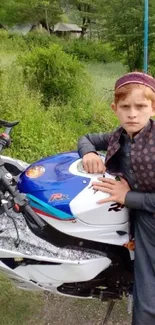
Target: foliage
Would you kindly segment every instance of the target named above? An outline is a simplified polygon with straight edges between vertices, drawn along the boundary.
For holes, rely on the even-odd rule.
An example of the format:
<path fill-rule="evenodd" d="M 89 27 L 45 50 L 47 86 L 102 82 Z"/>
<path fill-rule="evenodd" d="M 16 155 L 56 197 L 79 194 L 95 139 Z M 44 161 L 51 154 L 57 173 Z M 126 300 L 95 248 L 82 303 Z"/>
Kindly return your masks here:
<path fill-rule="evenodd" d="M 47 47 L 47 48 L 54 43 L 59 44 L 61 43 L 61 39 L 56 36 L 57 35 L 51 34 L 52 35 L 47 34 L 43 34 L 32 32 L 24 36 L 22 36 L 22 37 L 26 45 L 29 50 L 33 49 L 35 47 L 39 47 L 43 48 Z"/>
<path fill-rule="evenodd" d="M 41 104 L 41 99 L 38 93 L 30 91 L 24 85 L 21 71 L 14 65 L 4 69 L 4 71 L 1 79 L 2 81 L 0 85 L 0 110 L 2 119 L 13 120 L 20 120 L 20 123 L 14 130 L 13 138 L 14 140 L 10 150 L 11 155 L 27 161 L 33 161 L 43 156 L 49 155 L 59 150 L 61 151 L 66 140 L 66 148 L 68 145 L 68 140 L 65 134 L 66 130 L 61 128 L 61 124 L 57 123 L 54 118 L 52 108 L 46 112 Z"/>
<path fill-rule="evenodd" d="M 128 70 L 142 70 L 143 66 L 143 60 L 144 16 L 144 0 L 114 0 L 65 0 L 29 0 L 25 2 L 24 0 L 1 0 L 0 7 L 0 20 L 2 24 L 12 25 L 16 23 L 32 22 L 36 23 L 41 22 L 48 31 L 56 22 L 64 20 L 76 23 L 83 28 L 81 35 L 84 39 L 87 30 L 92 41 L 96 43 L 96 39 L 100 39 L 106 43 L 110 44 L 110 48 L 114 48 L 116 57 L 128 66 Z M 106 48 L 102 53 L 101 45 L 97 44 L 96 52 L 88 43 L 88 51 L 80 41 L 64 46 L 67 52 L 75 54 L 80 58 L 89 60 L 89 58 L 94 57 L 101 60 L 103 56 L 103 62 L 107 62 L 108 52 Z M 149 0 L 149 53 L 151 52 L 154 45 L 155 36 L 154 32 L 155 12 L 155 4 L 154 0 Z M 45 36 L 45 40 L 39 36 L 36 39 L 38 46 L 49 46 L 50 40 Z M 25 39 L 29 47 L 34 46 L 29 37 L 25 38 Z M 110 62 L 113 55 L 113 50 L 110 54 Z"/>
<path fill-rule="evenodd" d="M 1 51 L 9 51 L 16 52 L 16 53 L 20 51 L 29 51 L 35 47 L 48 47 L 54 43 L 60 44 L 61 43 L 61 39 L 57 37 L 57 36 L 53 34 L 49 35 L 50 34 L 44 34 L 37 32 L 33 31 L 25 35 L 20 35 L 16 33 L 8 33 L 7 31 L 1 30 L 0 31 L 0 37 Z"/>
<path fill-rule="evenodd" d="M 108 62 L 116 61 L 116 56 L 114 52 L 113 47 L 108 43 L 96 40 L 95 41 L 82 39 L 73 39 L 67 40 L 64 38 L 60 38 L 53 34 L 49 35 L 50 34 L 43 34 L 32 32 L 24 36 L 15 34 L 9 34 L 3 31 L 0 31 L 0 40 L 2 47 L 6 50 L 21 51 L 28 51 L 33 49 L 36 47 L 44 48 L 48 48 L 54 44 L 59 44 L 63 49 L 67 53 L 77 57 L 79 60 L 86 61 L 95 61 L 107 63 Z"/>
<path fill-rule="evenodd" d="M 54 44 L 54 45 L 48 48 L 34 48 L 32 51 L 21 58 L 19 60 L 23 68 L 24 76 L 29 85 L 33 89 L 39 89 L 39 90 L 43 97 L 43 103 L 47 106 L 51 103 L 49 102 L 56 100 L 57 102 L 67 104 L 65 103 L 71 102 L 74 106 L 85 99 L 86 100 L 89 93 L 89 82 L 87 74 L 82 64 L 74 57 L 65 53 L 59 45 Z"/>
<path fill-rule="evenodd" d="M 80 59 L 88 61 L 96 61 L 105 63 L 114 61 L 115 60 L 112 46 L 109 45 L 111 44 L 100 42 L 102 41 L 96 41 L 86 40 L 82 39 L 84 40 L 71 40 L 67 42 L 63 42 L 63 49 L 68 53 L 72 54 L 76 56 Z"/>
<path fill-rule="evenodd" d="M 49 24 L 54 25 L 60 18 L 63 11 L 60 5 L 60 1 L 58 0 L 26 0 L 28 1 L 22 0 L 1 0 L 0 7 L 0 22 L 11 26 L 14 24 L 35 22 L 40 22 L 40 21 L 44 23 L 47 29 L 49 28 Z"/>
<path fill-rule="evenodd" d="M 81 37 L 83 38 L 86 32 L 87 28 L 89 28 L 89 27 L 92 21 L 93 22 L 102 19 L 102 15 L 101 14 L 103 11 L 102 0 L 94 0 L 96 1 L 88 0 L 66 0 L 65 5 L 66 6 L 70 5 L 69 6 L 69 10 L 75 10 L 77 18 L 77 22 L 78 22 L 82 29 Z"/>
<path fill-rule="evenodd" d="M 152 48 L 152 49 L 149 53 L 149 60 L 148 71 L 155 79 L 155 59 L 154 55 L 155 49 L 155 44 Z"/>
<path fill-rule="evenodd" d="M 27 46 L 24 40 L 20 35 L 16 34 L 9 34 L 8 32 L 1 30 L 0 33 L 0 37 L 1 51 L 10 51 L 17 52 L 19 50 L 23 50 L 21 51 L 27 50 Z"/>
<path fill-rule="evenodd" d="M 106 30 L 106 39 L 113 44 L 117 53 L 120 53 L 122 60 L 127 64 L 130 71 L 136 70 L 141 70 L 143 65 L 143 39 L 144 19 L 143 15 L 144 9 L 144 0 L 121 0 L 103 0 L 103 5 L 105 9 L 105 20 L 104 38 Z M 150 1 L 150 9 L 149 7 L 150 15 L 150 21 L 149 32 L 151 33 L 153 29 L 153 23 L 152 19 L 154 10 Z M 149 49 L 151 50 L 152 45 L 153 41 L 152 37 L 149 37 Z"/>
<path fill-rule="evenodd" d="M 19 125 L 13 130 L 13 142 L 11 148 L 6 150 L 5 154 L 6 154 L 31 162 L 42 157 L 59 152 L 71 150 L 75 150 L 77 146 L 77 139 L 82 135 L 89 132 L 106 131 L 113 128 L 117 125 L 117 119 L 113 116 L 108 103 L 100 99 L 103 97 L 104 91 L 101 86 L 104 80 L 107 87 L 113 87 L 113 79 L 110 83 L 110 77 L 104 65 L 102 65 L 95 70 L 95 64 L 92 70 L 92 75 L 97 77 L 100 73 L 100 95 L 98 95 L 98 87 L 96 88 L 96 82 L 94 82 L 93 91 L 94 98 L 91 97 L 91 103 L 84 102 L 73 108 L 70 104 L 59 106 L 55 104 L 51 105 L 48 110 L 45 110 L 41 102 L 41 97 L 39 93 L 28 89 L 24 84 L 22 72 L 15 63 L 1 69 L 0 90 L 0 107 L 1 119 L 14 120 L 20 120 Z M 115 78 L 119 75 L 121 67 L 112 65 L 111 70 L 109 65 L 109 71 L 115 71 Z M 77 95 L 77 103 L 78 101 L 78 93 Z M 89 71 L 92 69 L 89 66 Z"/>

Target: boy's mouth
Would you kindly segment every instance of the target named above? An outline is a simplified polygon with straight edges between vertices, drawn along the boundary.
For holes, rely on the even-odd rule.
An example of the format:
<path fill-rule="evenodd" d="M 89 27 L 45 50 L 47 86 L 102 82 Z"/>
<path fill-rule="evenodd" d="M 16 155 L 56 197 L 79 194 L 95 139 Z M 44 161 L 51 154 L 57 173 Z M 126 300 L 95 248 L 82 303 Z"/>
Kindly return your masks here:
<path fill-rule="evenodd" d="M 130 125 L 138 125 L 140 123 L 136 122 L 128 122 L 125 124 Z"/>

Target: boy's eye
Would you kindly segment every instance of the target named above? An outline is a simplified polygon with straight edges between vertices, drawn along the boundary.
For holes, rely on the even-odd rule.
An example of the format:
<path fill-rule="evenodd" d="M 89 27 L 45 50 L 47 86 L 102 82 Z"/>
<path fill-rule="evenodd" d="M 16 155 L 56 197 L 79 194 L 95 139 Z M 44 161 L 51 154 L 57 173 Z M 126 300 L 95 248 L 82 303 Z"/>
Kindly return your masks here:
<path fill-rule="evenodd" d="M 146 105 L 144 104 L 138 104 L 137 107 L 140 108 L 146 107 Z"/>
<path fill-rule="evenodd" d="M 130 107 L 127 105 L 122 105 L 123 110 L 124 109 L 128 109 Z"/>

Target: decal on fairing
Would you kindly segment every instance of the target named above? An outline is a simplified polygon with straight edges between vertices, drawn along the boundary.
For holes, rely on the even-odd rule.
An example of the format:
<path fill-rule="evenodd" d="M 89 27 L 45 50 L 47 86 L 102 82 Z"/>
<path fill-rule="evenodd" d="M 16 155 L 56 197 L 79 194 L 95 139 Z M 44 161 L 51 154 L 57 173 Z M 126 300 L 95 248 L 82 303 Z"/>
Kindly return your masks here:
<path fill-rule="evenodd" d="M 52 194 L 50 197 L 48 202 L 52 202 L 56 200 L 57 201 L 59 201 L 70 198 L 68 196 L 68 195 L 60 193 L 54 193 L 56 194 Z"/>
<path fill-rule="evenodd" d="M 65 221 L 65 220 L 67 221 L 74 220 L 76 217 L 72 215 L 68 214 L 53 207 L 52 207 L 44 202 L 33 196 L 34 195 L 27 194 L 27 196 L 30 202 L 31 207 L 35 210 L 36 213 L 42 214 L 49 217 L 62 220 Z"/>
<path fill-rule="evenodd" d="M 113 211 L 118 212 L 122 210 L 122 209 L 126 206 L 122 204 L 115 202 L 117 203 L 112 203 L 109 208 L 108 211 Z"/>
<path fill-rule="evenodd" d="M 35 166 L 31 167 L 26 170 L 25 175 L 29 178 L 30 178 L 34 179 L 39 177 L 43 175 L 45 171 L 45 168 L 42 166 Z"/>

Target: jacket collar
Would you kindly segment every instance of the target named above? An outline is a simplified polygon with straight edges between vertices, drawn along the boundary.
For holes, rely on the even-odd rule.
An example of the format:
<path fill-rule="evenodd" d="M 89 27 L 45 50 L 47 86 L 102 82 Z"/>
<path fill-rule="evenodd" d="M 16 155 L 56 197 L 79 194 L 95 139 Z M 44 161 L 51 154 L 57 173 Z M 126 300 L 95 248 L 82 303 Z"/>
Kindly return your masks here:
<path fill-rule="evenodd" d="M 150 134 L 150 132 L 152 128 L 153 124 L 155 124 L 155 121 L 151 119 L 150 119 L 144 128 L 142 129 L 135 135 L 134 136 L 132 140 L 133 143 L 137 143 L 138 142 L 140 138 L 146 139 L 146 142 Z M 120 137 L 124 135 L 122 134 L 124 134 L 128 135 L 127 134 L 124 128 L 120 126 L 116 131 L 115 134 L 115 141 L 119 141 Z"/>

